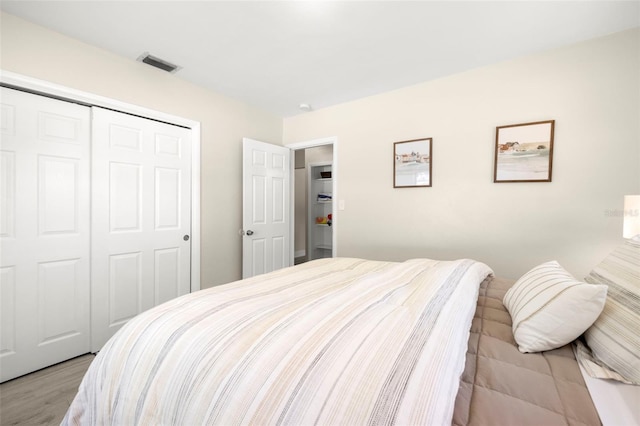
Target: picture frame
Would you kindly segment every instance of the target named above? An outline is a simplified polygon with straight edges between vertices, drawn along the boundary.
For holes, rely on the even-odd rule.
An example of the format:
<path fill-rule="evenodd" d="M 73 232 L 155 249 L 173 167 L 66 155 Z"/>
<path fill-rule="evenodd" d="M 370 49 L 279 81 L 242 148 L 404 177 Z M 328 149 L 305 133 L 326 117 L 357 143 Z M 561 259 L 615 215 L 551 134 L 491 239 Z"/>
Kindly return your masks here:
<path fill-rule="evenodd" d="M 496 127 L 495 155 L 494 160 L 494 183 L 527 182 L 552 182 L 553 151 L 555 120 L 533 122 L 501 126 Z"/>
<path fill-rule="evenodd" d="M 432 187 L 432 138 L 423 138 L 404 141 L 394 142 L 394 158 L 393 162 L 394 168 L 394 188 L 425 187 Z"/>

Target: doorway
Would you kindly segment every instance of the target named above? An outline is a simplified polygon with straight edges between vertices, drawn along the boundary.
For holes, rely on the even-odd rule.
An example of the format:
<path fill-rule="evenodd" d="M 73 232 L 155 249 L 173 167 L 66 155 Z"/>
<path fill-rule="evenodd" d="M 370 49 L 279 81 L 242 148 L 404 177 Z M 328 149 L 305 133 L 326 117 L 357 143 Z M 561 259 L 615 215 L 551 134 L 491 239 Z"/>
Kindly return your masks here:
<path fill-rule="evenodd" d="M 335 195 L 335 187 L 334 142 L 294 149 L 293 198 L 293 206 L 294 264 L 298 264 L 322 257 L 335 257 L 335 209 L 333 200 Z"/>
<path fill-rule="evenodd" d="M 332 166 L 337 172 L 337 138 L 329 137 L 316 140 L 302 142 L 281 146 L 244 138 L 243 145 L 243 226 L 240 231 L 243 241 L 242 269 L 244 278 L 294 265 L 295 249 L 294 237 L 295 233 L 295 152 L 314 147 L 332 145 Z M 325 243 L 325 257 L 337 257 L 336 243 L 337 237 L 337 226 L 333 225 L 331 230 L 329 242 Z M 333 178 L 325 190 L 337 198 L 337 176 L 333 171 Z M 275 235 L 262 226 L 273 224 L 286 226 L 286 233 L 281 228 Z M 332 217 L 335 224 L 337 219 L 335 205 L 332 201 L 325 215 Z M 306 254 L 306 248 L 304 253 L 300 253 L 303 261 Z M 258 225 L 264 229 L 255 230 Z"/>

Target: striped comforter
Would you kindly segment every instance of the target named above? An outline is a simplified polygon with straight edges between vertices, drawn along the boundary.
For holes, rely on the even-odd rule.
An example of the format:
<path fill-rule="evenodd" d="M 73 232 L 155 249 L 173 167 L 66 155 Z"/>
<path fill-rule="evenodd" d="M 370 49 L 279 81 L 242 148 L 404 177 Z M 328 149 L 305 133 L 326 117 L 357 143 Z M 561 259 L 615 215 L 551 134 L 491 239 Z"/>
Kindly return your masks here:
<path fill-rule="evenodd" d="M 398 263 L 341 258 L 318 260 L 238 282 L 189 294 L 154 308 L 134 318 L 108 342 L 92 363 L 62 424 L 175 425 L 357 424 L 451 424 L 454 403 L 464 362 L 471 321 L 475 310 L 479 284 L 492 271 L 484 264 L 470 260 L 442 261 L 419 259 Z"/>

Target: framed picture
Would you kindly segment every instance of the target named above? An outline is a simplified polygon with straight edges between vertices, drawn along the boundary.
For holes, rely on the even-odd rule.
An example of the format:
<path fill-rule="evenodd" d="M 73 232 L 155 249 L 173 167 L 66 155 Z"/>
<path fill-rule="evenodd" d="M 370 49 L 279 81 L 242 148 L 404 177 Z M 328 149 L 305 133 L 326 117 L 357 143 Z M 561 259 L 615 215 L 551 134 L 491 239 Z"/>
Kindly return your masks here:
<path fill-rule="evenodd" d="M 555 120 L 544 121 L 496 127 L 496 137 L 494 171 L 494 182 L 551 182 L 552 174 L 553 144 Z"/>
<path fill-rule="evenodd" d="M 415 187 L 432 187 L 432 138 L 426 138 L 397 142 L 394 143 L 394 188 Z"/>

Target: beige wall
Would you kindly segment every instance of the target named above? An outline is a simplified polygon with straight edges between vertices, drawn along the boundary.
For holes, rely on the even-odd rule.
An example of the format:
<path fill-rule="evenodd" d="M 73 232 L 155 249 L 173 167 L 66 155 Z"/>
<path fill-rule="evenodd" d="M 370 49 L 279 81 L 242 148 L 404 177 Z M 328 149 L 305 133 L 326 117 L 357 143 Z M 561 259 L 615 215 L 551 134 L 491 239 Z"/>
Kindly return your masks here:
<path fill-rule="evenodd" d="M 2 12 L 1 41 L 1 69 L 16 73 L 197 121 L 201 123 L 202 142 L 201 171 L 201 225 L 202 235 L 201 258 L 201 284 L 203 288 L 241 278 L 241 240 L 237 232 L 241 227 L 241 169 L 242 138 L 247 137 L 280 144 L 282 139 L 282 122 L 280 118 L 185 82 L 176 75 L 169 74 L 133 60 L 118 56 L 32 24 Z"/>
<path fill-rule="evenodd" d="M 376 96 L 289 118 L 284 120 L 284 143 L 337 135 L 339 196 L 345 203 L 345 210 L 339 212 L 338 247 L 339 255 L 400 260 L 413 257 L 448 258 L 471 257 L 487 262 L 498 275 L 515 278 L 542 261 L 556 259 L 576 276 L 583 276 L 621 241 L 623 194 L 640 194 L 640 32 L 636 29 L 572 46 L 490 66 Z M 556 119 L 553 183 L 492 183 L 495 126 Z M 433 188 L 393 188 L 392 142 L 424 137 L 433 137 Z"/>

